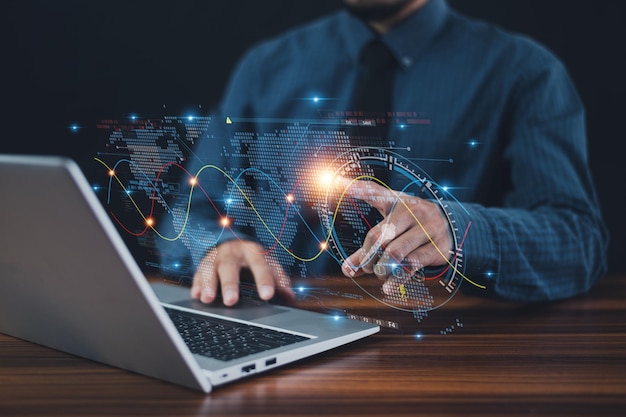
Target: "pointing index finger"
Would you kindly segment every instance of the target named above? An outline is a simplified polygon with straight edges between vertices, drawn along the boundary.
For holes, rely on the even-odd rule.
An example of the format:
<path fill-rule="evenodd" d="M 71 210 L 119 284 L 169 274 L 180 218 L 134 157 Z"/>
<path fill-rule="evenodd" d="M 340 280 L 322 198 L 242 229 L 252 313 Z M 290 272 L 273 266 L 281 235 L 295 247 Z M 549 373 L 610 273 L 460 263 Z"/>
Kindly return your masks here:
<path fill-rule="evenodd" d="M 340 183 L 343 187 L 345 195 L 365 202 L 378 210 L 383 216 L 387 216 L 391 210 L 395 202 L 398 198 L 393 191 L 385 187 L 373 180 L 370 181 L 358 179 L 355 180 L 341 179 Z"/>

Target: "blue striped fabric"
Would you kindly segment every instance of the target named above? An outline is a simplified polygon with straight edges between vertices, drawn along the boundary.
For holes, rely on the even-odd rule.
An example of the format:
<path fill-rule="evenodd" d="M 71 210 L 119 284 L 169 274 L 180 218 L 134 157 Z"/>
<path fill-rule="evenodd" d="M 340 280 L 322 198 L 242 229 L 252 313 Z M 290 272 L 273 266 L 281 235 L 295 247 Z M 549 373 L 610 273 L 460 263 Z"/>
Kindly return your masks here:
<path fill-rule="evenodd" d="M 531 302 L 565 298 L 587 291 L 606 270 L 607 232 L 602 220 L 587 161 L 584 109 L 565 68 L 553 54 L 532 40 L 462 16 L 451 10 L 443 0 L 430 0 L 426 6 L 382 37 L 401 64 L 395 79 L 394 111 L 417 111 L 431 122 L 408 130 L 392 129 L 390 135 L 399 147 L 408 146 L 427 159 L 452 159 L 454 163 L 420 161 L 420 165 L 440 183 L 450 185 L 469 213 L 458 221 L 471 224 L 471 230 L 464 245 L 466 275 L 489 288 L 479 292 L 514 301 Z M 348 98 L 356 75 L 357 56 L 361 47 L 375 36 L 367 26 L 346 12 L 342 11 L 259 44 L 243 57 L 233 74 L 220 108 L 223 114 L 251 117 L 315 118 L 320 108 L 340 107 L 343 100 Z M 196 151 L 202 161 L 209 162 L 216 143 L 204 140 Z M 314 96 L 326 98 L 319 105 L 303 98 Z"/>

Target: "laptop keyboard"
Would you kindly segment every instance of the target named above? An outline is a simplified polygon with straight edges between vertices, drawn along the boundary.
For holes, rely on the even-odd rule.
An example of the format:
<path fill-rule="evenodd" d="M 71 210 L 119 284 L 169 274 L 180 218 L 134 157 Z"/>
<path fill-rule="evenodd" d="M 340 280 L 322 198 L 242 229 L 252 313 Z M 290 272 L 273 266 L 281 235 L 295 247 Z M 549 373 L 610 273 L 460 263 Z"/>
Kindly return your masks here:
<path fill-rule="evenodd" d="M 213 317 L 195 314 L 169 308 L 164 308 L 193 354 L 198 354 L 223 361 L 227 361 L 268 350 L 310 339 L 306 337 L 279 331 Z"/>

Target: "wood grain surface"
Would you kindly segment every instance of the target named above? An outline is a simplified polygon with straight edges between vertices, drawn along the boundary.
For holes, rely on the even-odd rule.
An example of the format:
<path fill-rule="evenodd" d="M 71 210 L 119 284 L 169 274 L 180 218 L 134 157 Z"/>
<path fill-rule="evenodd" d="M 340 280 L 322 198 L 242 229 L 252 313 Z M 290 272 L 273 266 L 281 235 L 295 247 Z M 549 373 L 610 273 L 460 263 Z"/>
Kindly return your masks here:
<path fill-rule="evenodd" d="M 433 326 L 445 327 L 462 316 L 462 327 L 457 326 L 446 334 L 426 333 L 419 340 L 410 334 L 380 334 L 327 353 L 219 388 L 208 395 L 69 355 L 0 334 L 0 416 L 184 416 L 207 415 L 286 416 L 290 415 L 383 416 L 435 415 L 446 416 L 512 416 L 516 415 L 573 416 L 626 416 L 626 276 L 608 276 L 588 294 L 558 303 L 520 306 L 460 295 L 438 315 Z"/>

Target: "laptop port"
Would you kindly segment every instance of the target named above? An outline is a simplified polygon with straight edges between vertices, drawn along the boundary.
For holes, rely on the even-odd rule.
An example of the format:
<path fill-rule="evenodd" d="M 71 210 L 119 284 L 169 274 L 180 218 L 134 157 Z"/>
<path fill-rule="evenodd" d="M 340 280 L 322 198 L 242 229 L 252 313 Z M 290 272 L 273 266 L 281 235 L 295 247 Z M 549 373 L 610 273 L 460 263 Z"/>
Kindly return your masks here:
<path fill-rule="evenodd" d="M 242 373 L 249 373 L 254 370 L 255 370 L 256 366 L 255 364 L 251 364 L 242 367 Z"/>
<path fill-rule="evenodd" d="M 277 363 L 277 359 L 274 357 L 275 358 L 271 358 L 267 360 L 266 359 L 265 365 L 268 366 L 275 365 Z"/>

